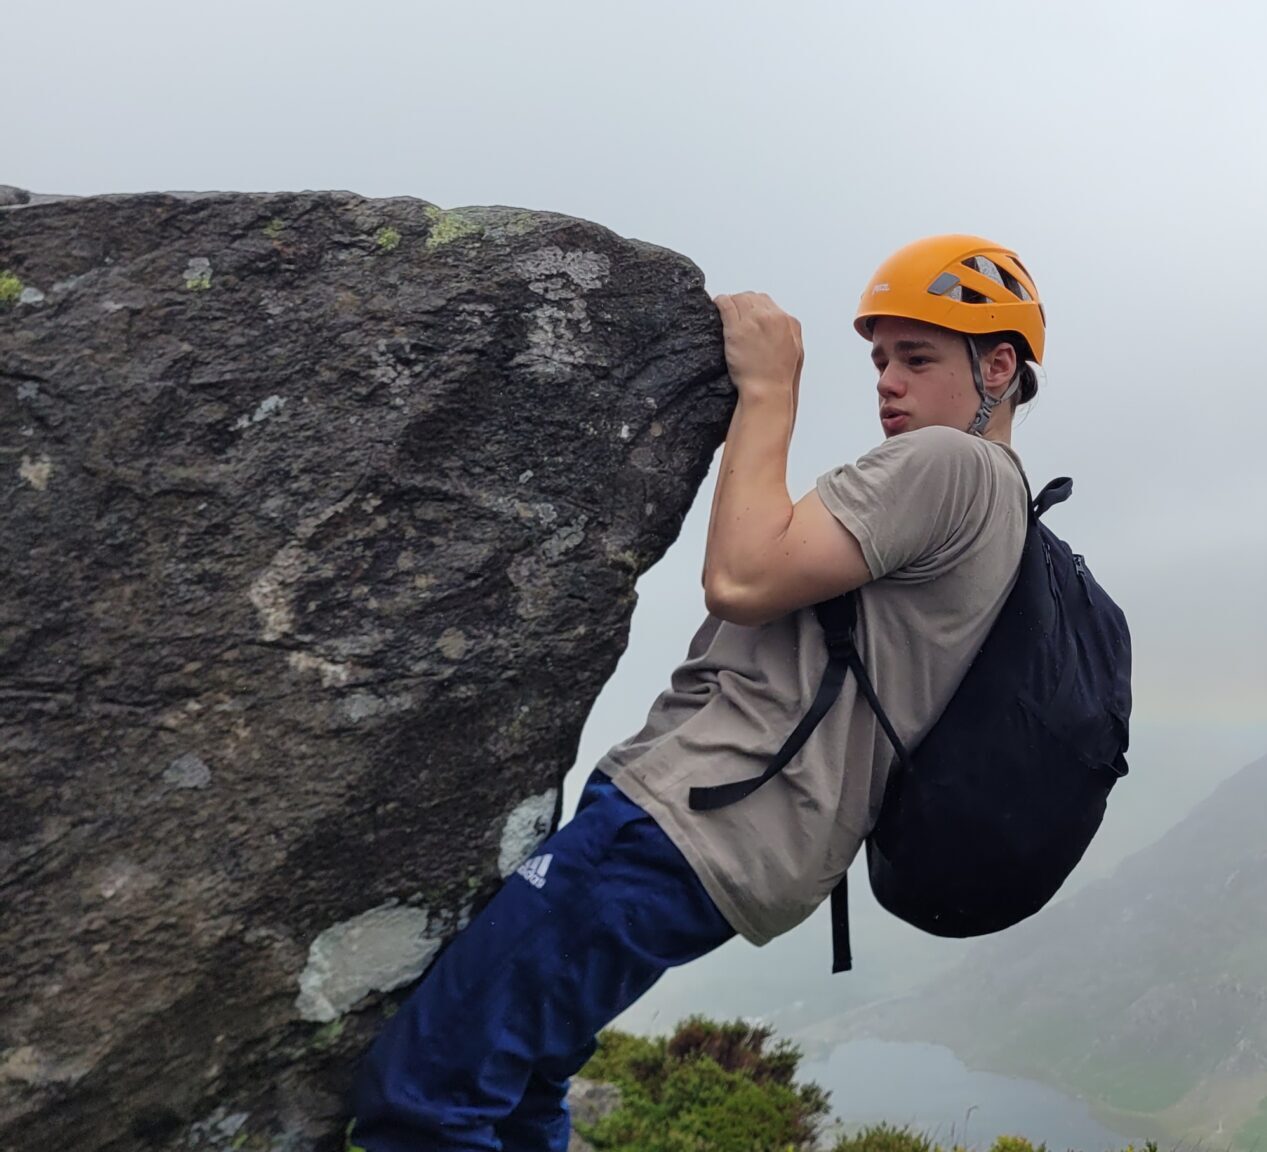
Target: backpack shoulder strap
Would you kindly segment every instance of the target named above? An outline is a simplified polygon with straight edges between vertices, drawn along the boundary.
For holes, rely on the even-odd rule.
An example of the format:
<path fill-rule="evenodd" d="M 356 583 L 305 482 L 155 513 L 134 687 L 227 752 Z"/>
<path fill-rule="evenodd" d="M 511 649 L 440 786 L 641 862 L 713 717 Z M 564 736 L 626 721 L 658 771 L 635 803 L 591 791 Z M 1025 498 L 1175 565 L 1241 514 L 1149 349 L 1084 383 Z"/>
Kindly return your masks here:
<path fill-rule="evenodd" d="M 848 671 L 853 671 L 860 689 L 893 747 L 903 768 L 910 768 L 910 756 L 881 705 L 854 641 L 853 635 L 857 613 L 857 591 L 815 605 L 815 613 L 824 631 L 829 658 L 814 701 L 761 776 L 722 785 L 690 788 L 689 805 L 692 810 L 703 811 L 717 810 L 745 798 L 783 770 L 804 744 L 838 697 Z"/>
<path fill-rule="evenodd" d="M 837 699 L 850 666 L 839 644 L 835 647 L 829 642 L 829 659 L 813 702 L 761 775 L 728 784 L 691 788 L 689 792 L 689 807 L 696 811 L 713 811 L 730 805 L 747 797 L 783 770 L 801 748 Z M 856 610 L 852 604 L 835 618 L 835 627 L 839 630 L 833 638 L 852 647 L 852 621 Z"/>

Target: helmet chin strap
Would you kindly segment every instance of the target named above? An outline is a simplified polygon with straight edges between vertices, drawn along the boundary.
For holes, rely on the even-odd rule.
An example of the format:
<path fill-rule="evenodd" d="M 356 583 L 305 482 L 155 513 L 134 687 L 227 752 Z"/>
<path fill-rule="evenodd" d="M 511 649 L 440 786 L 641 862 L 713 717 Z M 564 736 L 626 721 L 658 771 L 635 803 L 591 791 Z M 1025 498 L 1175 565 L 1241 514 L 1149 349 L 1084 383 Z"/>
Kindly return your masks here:
<path fill-rule="evenodd" d="M 991 396 L 985 389 L 978 353 L 972 336 L 966 336 L 974 383 L 980 399 L 980 405 L 973 421 L 967 430 L 972 435 L 983 436 L 994 409 L 1001 403 L 1011 397 L 1020 386 L 1021 374 L 1019 367 L 1007 389 L 998 397 Z"/>

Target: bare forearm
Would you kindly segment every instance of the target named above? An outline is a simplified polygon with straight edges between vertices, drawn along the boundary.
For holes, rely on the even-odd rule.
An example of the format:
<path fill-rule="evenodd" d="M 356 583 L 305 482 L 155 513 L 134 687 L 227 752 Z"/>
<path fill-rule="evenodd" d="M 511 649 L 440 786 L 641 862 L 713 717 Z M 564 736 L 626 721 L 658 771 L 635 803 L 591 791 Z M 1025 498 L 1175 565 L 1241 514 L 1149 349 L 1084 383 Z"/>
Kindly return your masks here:
<path fill-rule="evenodd" d="M 787 489 L 786 472 L 793 417 L 791 398 L 786 389 L 741 396 L 734 411 L 722 456 L 709 526 L 704 569 L 704 587 L 719 590 L 744 586 L 758 578 L 789 525 L 794 509 Z"/>

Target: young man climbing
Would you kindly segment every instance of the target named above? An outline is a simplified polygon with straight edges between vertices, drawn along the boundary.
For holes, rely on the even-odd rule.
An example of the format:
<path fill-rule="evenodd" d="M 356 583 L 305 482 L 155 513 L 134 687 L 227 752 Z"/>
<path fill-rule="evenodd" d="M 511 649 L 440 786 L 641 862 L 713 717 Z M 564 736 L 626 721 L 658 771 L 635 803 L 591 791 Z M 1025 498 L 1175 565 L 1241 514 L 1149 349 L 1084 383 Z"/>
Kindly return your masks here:
<path fill-rule="evenodd" d="M 714 495 L 703 574 L 708 617 L 639 732 L 609 751 L 588 781 L 575 818 L 554 834 L 447 948 L 370 1049 L 355 1093 L 352 1144 L 371 1152 L 433 1152 L 440 1149 L 563 1152 L 568 1143 L 567 1084 L 595 1049 L 595 1035 L 669 969 L 707 953 L 738 933 L 759 946 L 803 921 L 833 890 L 866 838 L 879 809 L 894 751 L 852 679 L 786 770 L 741 801 L 711 812 L 692 809 L 690 791 L 758 777 L 810 703 L 827 659 L 813 604 L 861 588 L 856 644 L 897 733 L 908 746 L 918 745 L 951 698 L 1012 588 L 1026 532 L 1028 498 L 1019 460 L 1010 445 L 1014 409 L 1033 397 L 1044 344 L 1044 317 L 1033 281 L 1012 251 L 976 237 L 941 236 L 908 245 L 884 263 L 864 290 L 854 326 L 870 342 L 884 442 L 855 463 L 827 472 L 798 503 L 788 496 L 786 469 L 803 357 L 799 324 L 763 295 L 718 296 L 729 373 L 738 393 Z"/>

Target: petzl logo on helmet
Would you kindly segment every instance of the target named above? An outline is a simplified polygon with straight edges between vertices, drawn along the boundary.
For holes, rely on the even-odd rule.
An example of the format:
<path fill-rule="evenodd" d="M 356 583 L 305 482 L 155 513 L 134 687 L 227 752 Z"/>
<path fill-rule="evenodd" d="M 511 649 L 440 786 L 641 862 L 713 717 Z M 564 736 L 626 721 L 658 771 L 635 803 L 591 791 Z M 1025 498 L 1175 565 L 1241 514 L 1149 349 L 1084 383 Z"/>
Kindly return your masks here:
<path fill-rule="evenodd" d="M 874 285 L 872 289 L 872 295 L 890 291 L 890 285 L 886 282 Z"/>

